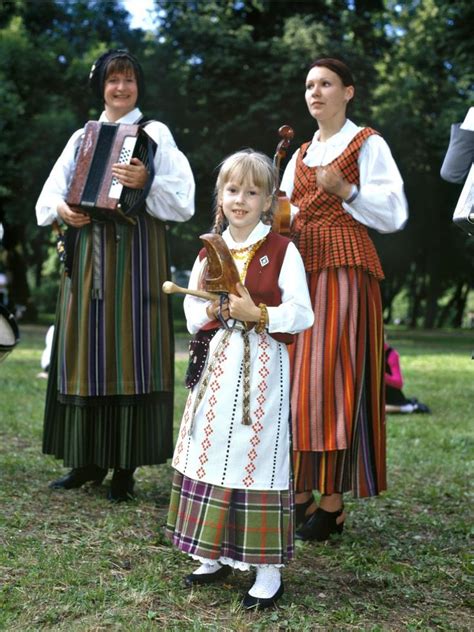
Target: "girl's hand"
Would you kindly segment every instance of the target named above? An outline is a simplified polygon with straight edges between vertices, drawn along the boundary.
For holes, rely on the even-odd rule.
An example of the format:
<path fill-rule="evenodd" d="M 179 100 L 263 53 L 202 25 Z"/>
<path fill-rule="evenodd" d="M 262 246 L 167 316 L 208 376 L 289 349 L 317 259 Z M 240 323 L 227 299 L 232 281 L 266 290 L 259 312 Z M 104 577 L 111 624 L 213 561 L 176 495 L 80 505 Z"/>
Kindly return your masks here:
<path fill-rule="evenodd" d="M 111 170 L 113 175 L 117 178 L 122 185 L 132 189 L 143 189 L 147 182 L 149 174 L 143 162 L 142 162 L 137 158 L 132 158 L 131 163 L 129 164 L 124 164 L 116 163 L 113 165 Z"/>
<path fill-rule="evenodd" d="M 206 311 L 207 315 L 210 320 L 214 320 L 218 318 L 219 314 L 219 310 L 221 309 L 220 315 L 225 321 L 229 320 L 230 316 L 228 298 L 223 303 L 221 308 L 220 300 L 213 301 L 207 306 Z"/>
<path fill-rule="evenodd" d="M 73 210 L 75 209 L 70 207 L 67 203 L 63 201 L 58 205 L 56 210 L 58 214 L 66 224 L 76 228 L 80 228 L 90 223 L 91 221 L 91 217 L 79 210 Z"/>
<path fill-rule="evenodd" d="M 351 194 L 352 188 L 352 184 L 348 182 L 344 179 L 340 170 L 334 167 L 321 167 L 317 169 L 316 178 L 317 185 L 327 193 L 339 196 L 343 200 L 348 198 Z"/>
<path fill-rule="evenodd" d="M 235 319 L 245 322 L 258 322 L 260 317 L 260 311 L 259 307 L 255 305 L 246 287 L 242 283 L 238 283 L 236 286 L 239 295 L 229 294 L 229 304 L 230 316 Z"/>

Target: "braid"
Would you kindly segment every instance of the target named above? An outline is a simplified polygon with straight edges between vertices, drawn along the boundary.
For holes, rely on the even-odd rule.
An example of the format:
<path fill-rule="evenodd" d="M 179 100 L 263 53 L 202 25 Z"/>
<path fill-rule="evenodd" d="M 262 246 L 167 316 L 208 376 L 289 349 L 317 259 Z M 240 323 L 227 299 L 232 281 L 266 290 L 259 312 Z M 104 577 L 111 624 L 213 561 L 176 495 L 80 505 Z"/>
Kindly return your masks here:
<path fill-rule="evenodd" d="M 275 193 L 272 193 L 272 202 L 268 210 L 264 211 L 261 218 L 262 223 L 268 225 L 272 225 L 273 221 L 276 204 L 276 198 Z"/>
<path fill-rule="evenodd" d="M 221 203 L 217 202 L 216 205 L 214 221 L 212 228 L 212 232 L 219 234 L 223 233 L 227 225 L 227 221 L 225 217 L 223 212 Z"/>

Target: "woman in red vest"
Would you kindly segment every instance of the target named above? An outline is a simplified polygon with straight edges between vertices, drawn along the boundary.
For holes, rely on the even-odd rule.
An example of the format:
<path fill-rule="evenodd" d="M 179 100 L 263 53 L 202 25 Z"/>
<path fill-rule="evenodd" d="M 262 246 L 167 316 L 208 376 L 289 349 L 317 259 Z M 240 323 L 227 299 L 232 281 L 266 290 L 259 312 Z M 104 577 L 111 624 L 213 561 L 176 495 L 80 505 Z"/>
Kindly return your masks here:
<path fill-rule="evenodd" d="M 342 533 L 345 516 L 343 510 L 343 493 L 351 490 L 355 497 L 374 496 L 386 488 L 386 467 L 384 401 L 383 323 L 379 282 L 384 278 L 380 262 L 367 228 L 373 228 L 384 234 L 401 229 L 407 220 L 407 206 L 401 177 L 387 144 L 375 130 L 358 126 L 346 118 L 346 108 L 356 93 L 350 69 L 341 60 L 321 57 L 312 64 L 306 77 L 305 98 L 310 114 L 317 122 L 318 128 L 311 141 L 306 143 L 294 154 L 285 171 L 281 186 L 292 201 L 292 234 L 304 261 L 315 317 L 313 327 L 299 334 L 292 348 L 292 397 L 293 439 L 298 530 L 295 536 L 302 540 L 327 540 L 332 533 Z M 312 491 L 317 490 L 321 495 L 317 506 Z"/>

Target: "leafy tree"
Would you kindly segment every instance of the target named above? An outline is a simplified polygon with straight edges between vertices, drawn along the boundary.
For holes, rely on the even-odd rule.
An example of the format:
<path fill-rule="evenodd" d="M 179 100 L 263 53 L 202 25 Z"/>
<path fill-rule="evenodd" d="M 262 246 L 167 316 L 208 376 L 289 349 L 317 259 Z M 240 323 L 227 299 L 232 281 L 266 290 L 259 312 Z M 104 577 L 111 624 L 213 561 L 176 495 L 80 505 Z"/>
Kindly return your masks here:
<path fill-rule="evenodd" d="M 3 163 L 0 185 L 0 220 L 6 222 L 9 260 L 23 260 L 34 274 L 37 285 L 50 242 L 49 232 L 37 229 L 33 208 L 44 179 L 72 131 L 97 115 L 99 104 L 93 103 L 86 87 L 87 73 L 94 58 L 109 47 L 126 47 L 141 58 L 147 78 L 147 94 L 143 107 L 146 115 L 166 122 L 191 163 L 197 182 L 197 215 L 193 221 L 172 228 L 172 252 L 175 265 L 186 268 L 193 262 L 198 234 L 209 229 L 217 163 L 232 152 L 249 145 L 272 156 L 278 140 L 277 129 L 285 122 L 296 130 L 290 153 L 314 134 L 315 124 L 307 112 L 303 94 L 307 65 L 317 56 L 329 54 L 346 58 L 356 75 L 356 98 L 349 116 L 359 124 L 374 126 L 387 139 L 404 178 L 411 216 L 406 229 L 395 235 L 374 235 L 387 277 L 382 287 L 388 319 L 393 299 L 403 290 L 410 298 L 410 323 L 428 326 L 459 324 L 473 278 L 474 244 L 450 221 L 460 188 L 441 181 L 439 170 L 448 143 L 450 123 L 462 120 L 472 97 L 473 74 L 472 3 L 462 0 L 412 0 L 402 3 L 391 0 L 318 0 L 297 2 L 263 0 L 155 1 L 157 17 L 155 35 L 129 29 L 129 18 L 120 1 L 74 0 L 31 2 L 24 0 L 4 1 L 0 3 L 0 157 Z"/>
<path fill-rule="evenodd" d="M 460 188 L 442 182 L 439 172 L 449 139 L 449 124 L 463 119 L 472 98 L 474 45 L 472 38 L 466 39 L 466 25 L 472 23 L 473 13 L 472 4 L 467 2 L 449 3 L 438 0 L 427 0 L 423 2 L 387 3 L 392 12 L 389 22 L 394 46 L 377 63 L 379 82 L 375 92 L 374 115 L 381 121 L 387 138 L 396 156 L 404 178 L 410 209 L 410 219 L 405 230 L 394 238 L 393 245 L 400 257 L 392 257 L 384 267 L 394 279 L 405 276 L 405 285 L 410 288 L 411 303 L 410 324 L 415 327 L 423 316 L 424 327 L 436 326 L 440 300 L 447 291 L 461 283 L 461 291 L 456 293 L 460 301 L 466 301 L 467 290 L 472 284 L 474 264 L 472 242 L 452 224 L 452 214 Z"/>

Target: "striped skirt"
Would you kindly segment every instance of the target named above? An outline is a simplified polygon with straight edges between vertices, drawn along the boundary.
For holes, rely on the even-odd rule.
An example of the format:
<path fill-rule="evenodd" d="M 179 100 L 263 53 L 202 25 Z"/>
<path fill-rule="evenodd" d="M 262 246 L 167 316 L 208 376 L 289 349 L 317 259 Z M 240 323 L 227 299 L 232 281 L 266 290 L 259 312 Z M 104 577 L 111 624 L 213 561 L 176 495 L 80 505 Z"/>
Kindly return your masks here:
<path fill-rule="evenodd" d="M 161 292 L 161 283 L 168 277 L 168 262 L 165 224 L 143 212 L 135 225 L 115 225 L 111 222 L 89 224 L 77 233 L 71 278 L 63 276 L 59 296 L 44 419 L 43 451 L 64 460 L 65 466 L 78 467 L 93 464 L 103 467 L 133 468 L 141 465 L 162 463 L 172 455 L 172 443 L 174 360 L 173 340 L 169 298 Z"/>
<path fill-rule="evenodd" d="M 340 493 L 352 491 L 355 497 L 374 496 L 386 488 L 386 447 L 385 426 L 383 326 L 379 281 L 362 270 L 351 268 L 332 268 L 309 274 L 308 283 L 315 315 L 313 327 L 298 335 L 296 342 L 290 350 L 295 488 L 297 492 L 315 489 L 324 494 Z"/>
<path fill-rule="evenodd" d="M 175 471 L 166 528 L 166 535 L 177 548 L 197 559 L 213 559 L 245 571 L 249 566 L 266 565 L 283 565 L 293 558 L 294 550 L 294 542 L 293 493 L 292 489 L 280 491 L 264 491 L 231 489 L 200 482 L 189 478 Z"/>

